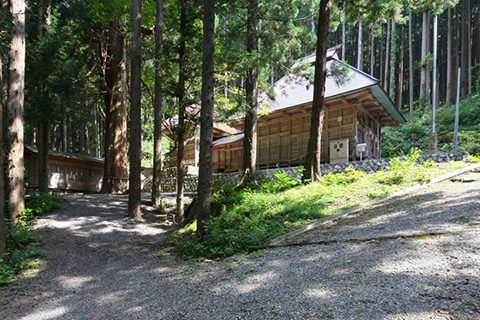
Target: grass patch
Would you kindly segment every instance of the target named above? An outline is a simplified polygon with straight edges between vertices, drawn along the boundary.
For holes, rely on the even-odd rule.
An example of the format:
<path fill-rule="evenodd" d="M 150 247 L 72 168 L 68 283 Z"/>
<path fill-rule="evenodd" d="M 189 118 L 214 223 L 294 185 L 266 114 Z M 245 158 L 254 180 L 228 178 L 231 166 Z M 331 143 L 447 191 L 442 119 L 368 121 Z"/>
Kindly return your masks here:
<path fill-rule="evenodd" d="M 38 245 L 39 235 L 32 228 L 32 224 L 34 219 L 59 207 L 61 203 L 61 198 L 54 194 L 44 193 L 40 194 L 34 194 L 26 196 L 26 208 L 22 213 L 16 224 L 6 218 L 6 252 L 0 259 L 0 285 L 4 285 L 27 269 L 31 269 L 37 267 L 40 263 Z"/>
<path fill-rule="evenodd" d="M 277 237 L 325 216 L 359 205 L 372 199 L 387 195 L 420 182 L 426 182 L 440 174 L 466 166 L 465 162 L 438 163 L 426 162 L 421 165 L 417 164 L 420 152 L 414 152 L 402 160 L 398 158 L 392 160 L 389 168 L 370 175 L 352 168 L 341 174 L 326 174 L 321 181 L 304 185 L 299 183 L 297 179 L 278 174 L 274 181 L 261 181 L 261 179 L 252 179 L 257 182 L 250 187 L 237 191 L 232 191 L 232 186 L 225 186 L 214 194 L 213 212 L 210 220 L 206 222 L 207 236 L 200 242 L 195 236 L 195 226 L 191 225 L 179 230 L 173 235 L 173 242 L 178 253 L 188 258 L 205 258 L 210 259 L 226 257 L 239 252 L 250 252 L 267 243 Z"/>

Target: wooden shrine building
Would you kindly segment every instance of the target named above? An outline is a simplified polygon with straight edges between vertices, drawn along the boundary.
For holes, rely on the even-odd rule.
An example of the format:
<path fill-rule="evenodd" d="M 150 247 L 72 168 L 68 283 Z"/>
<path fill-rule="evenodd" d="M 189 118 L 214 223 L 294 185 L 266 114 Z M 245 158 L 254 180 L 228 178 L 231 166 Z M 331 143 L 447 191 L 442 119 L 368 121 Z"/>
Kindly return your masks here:
<path fill-rule="evenodd" d="M 379 158 L 381 150 L 381 127 L 394 126 L 406 121 L 381 87 L 378 80 L 338 59 L 337 48 L 327 50 L 327 70 L 325 115 L 322 136 L 321 161 L 330 163 L 354 161 L 360 159 Z M 265 96 L 261 97 L 257 133 L 257 168 L 270 168 L 301 165 L 305 159 L 310 129 L 310 118 L 313 96 L 313 85 L 309 78 L 310 72 L 297 72 L 285 76 L 276 82 L 273 87 L 274 97 Z M 237 130 L 224 130 L 214 137 L 213 150 L 213 169 L 222 172 L 237 171 L 242 169 L 243 149 L 243 123 L 233 123 L 229 126 Z M 187 151 L 186 164 L 197 165 L 198 153 L 198 139 L 191 139 L 186 146 Z M 301 64 L 313 65 L 315 61 L 315 54 L 303 59 L 295 65 L 294 69 Z"/>
<path fill-rule="evenodd" d="M 104 161 L 87 155 L 64 152 L 57 152 L 49 151 L 48 158 L 48 188 L 55 189 L 90 192 L 99 192 L 101 188 L 103 177 Z M 39 183 L 38 170 L 38 152 L 36 148 L 29 146 L 25 146 L 25 167 L 27 174 L 28 188 L 38 188 Z"/>

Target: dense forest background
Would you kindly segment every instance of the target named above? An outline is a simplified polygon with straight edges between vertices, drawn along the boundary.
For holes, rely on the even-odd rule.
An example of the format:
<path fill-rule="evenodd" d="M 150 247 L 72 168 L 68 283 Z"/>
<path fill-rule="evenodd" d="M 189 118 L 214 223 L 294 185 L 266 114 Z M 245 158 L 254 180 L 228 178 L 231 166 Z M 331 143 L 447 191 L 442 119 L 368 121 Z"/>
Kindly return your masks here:
<path fill-rule="evenodd" d="M 131 34 L 129 1 L 92 2 L 43 0 L 27 2 L 26 23 L 25 144 L 38 145 L 39 137 L 46 129 L 51 150 L 84 153 L 98 157 L 105 157 L 106 122 L 119 120 L 115 116 L 110 120 L 111 104 L 125 105 L 121 111 L 127 116 L 129 88 Z M 343 59 L 352 65 L 378 78 L 397 106 L 406 114 L 411 110 L 429 110 L 432 100 L 432 11 L 419 9 L 410 13 L 399 11 L 393 19 L 373 21 L 362 20 L 357 11 L 346 6 L 345 10 L 332 10 L 328 46 L 344 45 Z M 316 37 L 315 1 L 259 1 L 260 91 L 267 91 L 272 84 L 290 70 L 295 60 L 314 52 Z M 453 104 L 455 100 L 457 67 L 462 67 L 461 98 L 477 92 L 480 86 L 479 68 L 480 48 L 479 2 L 475 0 L 463 0 L 456 6 L 446 9 L 439 16 L 438 44 L 438 99 L 441 104 Z M 182 1 L 165 1 L 162 65 L 162 109 L 167 119 L 177 114 L 179 106 L 179 58 L 180 42 L 184 41 L 184 94 L 188 105 L 200 104 L 202 9 L 199 2 L 189 2 L 184 8 L 186 26 L 181 34 Z M 215 116 L 218 120 L 228 121 L 242 109 L 245 99 L 245 69 L 253 58 L 246 50 L 245 24 L 247 11 L 247 5 L 238 0 L 235 4 L 220 4 L 216 19 L 215 99 L 216 103 Z M 155 12 L 155 1 L 144 1 L 142 27 L 142 116 L 143 166 L 153 167 L 153 151 L 154 63 L 155 57 L 153 32 Z M 194 113 L 187 121 L 198 122 L 198 114 Z M 163 151 L 168 152 L 169 142 L 165 139 Z M 410 83 L 413 89 L 413 105 L 410 100 Z M 238 10 L 232 11 L 227 7 L 236 5 Z M 409 63 L 412 53 L 413 70 Z"/>

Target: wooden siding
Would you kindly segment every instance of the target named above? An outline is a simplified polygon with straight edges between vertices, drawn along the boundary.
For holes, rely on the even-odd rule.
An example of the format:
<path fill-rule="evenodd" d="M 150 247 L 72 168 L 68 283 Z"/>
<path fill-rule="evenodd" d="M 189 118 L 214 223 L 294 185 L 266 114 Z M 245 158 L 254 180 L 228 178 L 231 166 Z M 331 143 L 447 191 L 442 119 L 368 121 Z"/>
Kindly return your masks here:
<path fill-rule="evenodd" d="M 363 155 L 363 159 L 380 157 L 380 131 L 382 124 L 389 125 L 396 124 L 368 89 L 348 96 L 332 99 L 326 102 L 325 116 L 322 135 L 321 150 L 321 159 L 323 163 L 329 162 L 329 141 L 339 139 L 349 138 L 349 161 L 358 160 L 360 155 L 356 151 L 356 144 L 361 143 L 367 143 L 367 151 Z M 299 165 L 303 163 L 307 149 L 310 127 L 311 106 L 299 106 L 273 113 L 258 118 L 257 143 L 257 168 L 270 168 Z M 243 141 L 239 141 L 213 147 L 212 161 L 214 170 L 228 172 L 241 170 L 243 158 Z M 243 130 L 243 123 L 235 123 L 230 126 Z M 186 163 L 193 163 L 191 156 L 186 158 Z"/>
<path fill-rule="evenodd" d="M 59 156 L 49 155 L 48 160 L 48 177 L 49 181 L 48 186 L 51 189 L 55 189 L 90 192 L 99 192 L 102 184 L 104 166 L 100 162 L 66 158 Z M 37 154 L 29 151 L 25 153 L 25 166 L 27 173 L 28 188 L 38 188 L 38 167 Z"/>

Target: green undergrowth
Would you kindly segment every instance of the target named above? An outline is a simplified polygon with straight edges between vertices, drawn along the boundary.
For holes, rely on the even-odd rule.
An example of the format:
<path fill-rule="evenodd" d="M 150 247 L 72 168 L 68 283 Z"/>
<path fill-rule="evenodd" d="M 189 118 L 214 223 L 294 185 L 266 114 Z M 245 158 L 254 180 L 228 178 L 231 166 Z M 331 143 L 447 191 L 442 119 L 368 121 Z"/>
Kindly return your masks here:
<path fill-rule="evenodd" d="M 397 127 L 387 127 L 382 130 L 382 157 L 388 158 L 406 153 L 413 148 L 419 148 L 428 152 L 429 140 L 429 135 L 431 131 L 432 111 L 424 108 L 418 107 L 412 117 L 406 115 L 409 121 Z M 473 155 L 480 155 L 480 95 L 476 94 L 461 101 L 460 105 L 459 122 L 459 135 L 458 140 L 459 142 L 458 151 L 466 151 Z M 438 152 L 454 152 L 454 132 L 455 116 L 456 108 L 454 104 L 450 106 L 440 106 L 437 113 Z"/>
<path fill-rule="evenodd" d="M 187 258 L 204 258 L 211 259 L 225 257 L 244 251 L 250 251 L 260 247 L 277 237 L 320 218 L 394 192 L 417 183 L 429 181 L 434 176 L 465 166 L 465 161 L 438 164 L 427 161 L 421 165 L 416 163 L 420 154 L 418 151 L 409 153 L 406 159 L 394 158 L 387 169 L 370 175 L 352 168 L 341 174 L 326 174 L 319 183 L 302 184 L 298 179 L 289 177 L 282 173 L 276 173 L 274 181 L 268 181 L 261 177 L 255 177 L 249 187 L 233 192 L 233 185 L 224 185 L 214 193 L 212 218 L 206 223 L 207 236 L 201 242 L 195 238 L 196 223 L 179 230 L 173 235 L 173 242 L 178 253 Z"/>
<path fill-rule="evenodd" d="M 0 259 L 0 285 L 3 285 L 13 279 L 23 271 L 34 267 L 38 265 L 40 253 L 38 250 L 38 245 L 39 235 L 33 230 L 32 226 L 34 219 L 55 209 L 59 208 L 62 201 L 60 197 L 54 194 L 45 193 L 37 194 L 27 195 L 25 203 L 26 207 L 15 225 L 11 220 L 6 219 L 6 252 Z"/>

